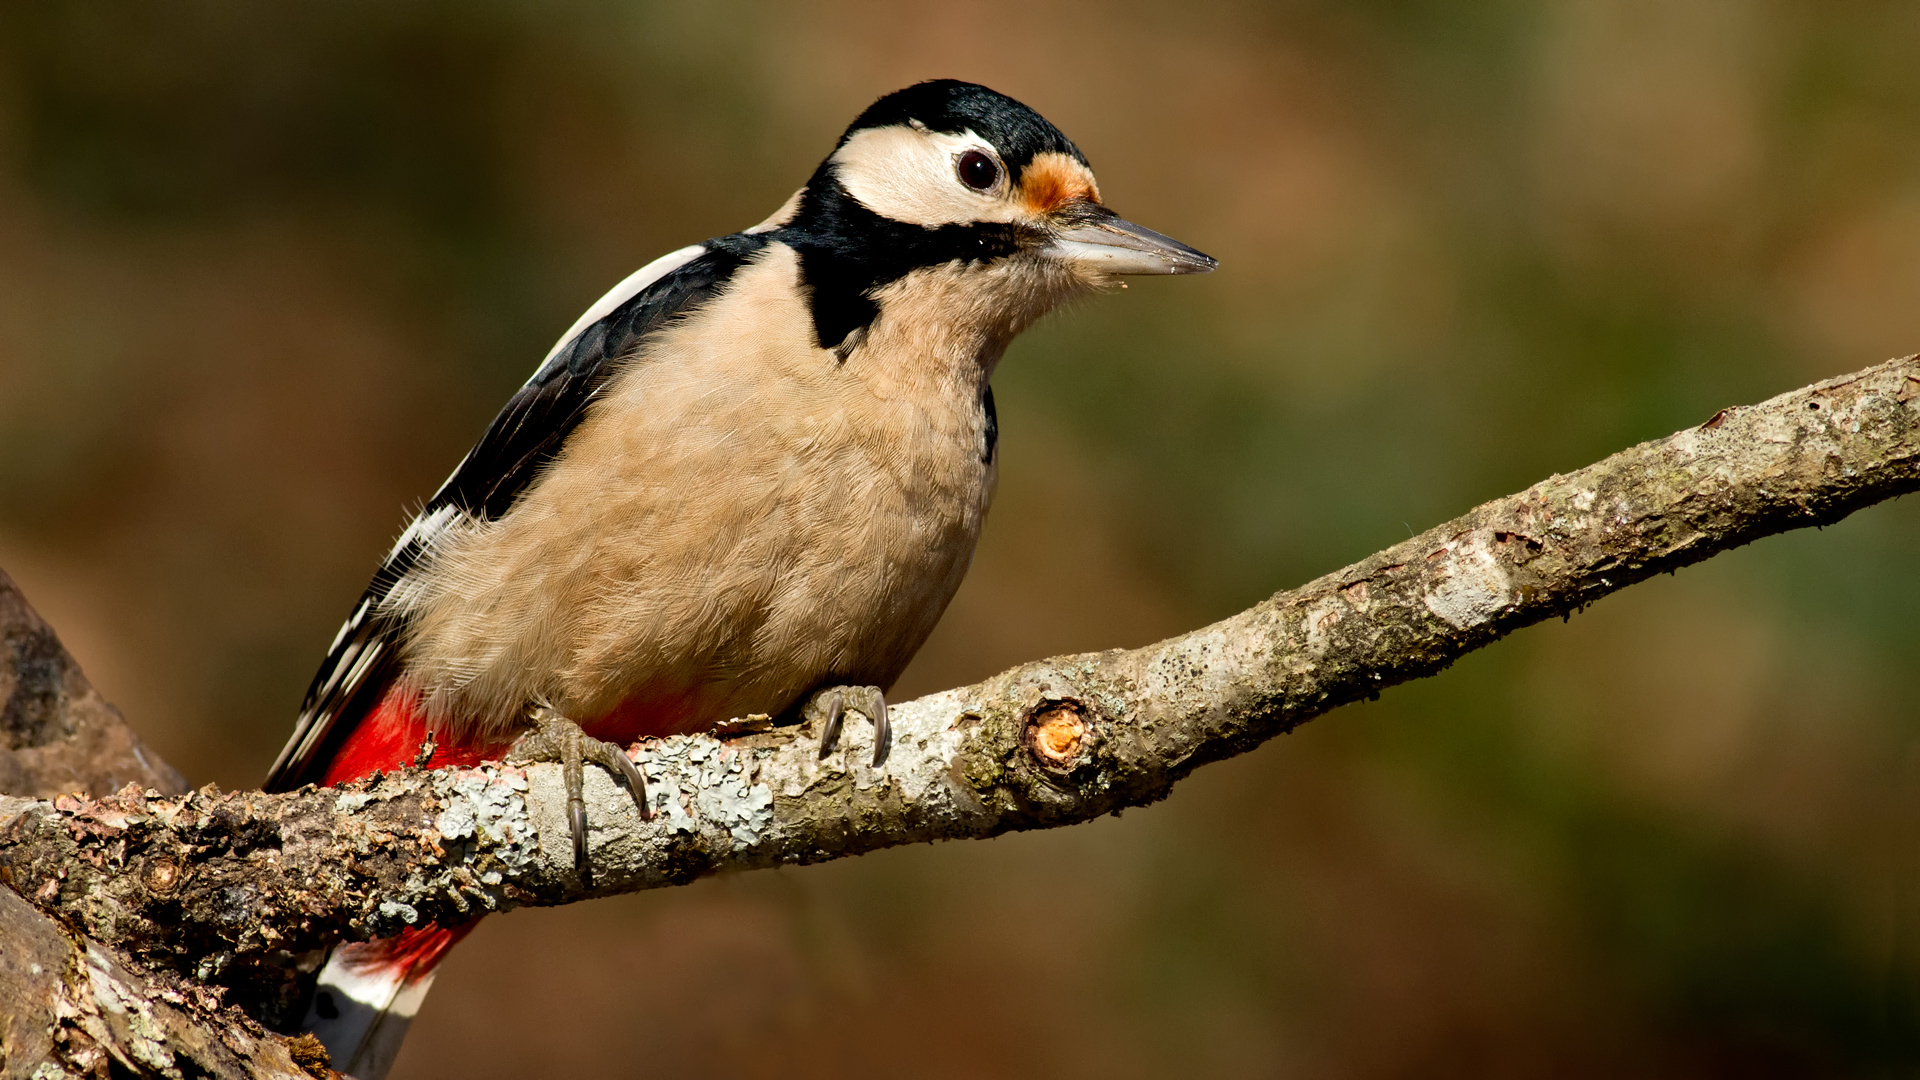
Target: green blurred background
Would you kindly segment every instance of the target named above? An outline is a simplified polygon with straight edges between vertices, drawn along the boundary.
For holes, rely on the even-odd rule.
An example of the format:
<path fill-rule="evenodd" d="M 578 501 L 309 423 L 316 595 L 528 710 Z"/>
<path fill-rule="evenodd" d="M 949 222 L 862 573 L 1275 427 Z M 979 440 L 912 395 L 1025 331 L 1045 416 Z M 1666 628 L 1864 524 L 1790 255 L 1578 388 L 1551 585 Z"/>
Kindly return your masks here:
<path fill-rule="evenodd" d="M 900 692 L 934 691 L 1049 653 L 1145 643 L 1224 615 L 1544 476 L 1807 382 L 1920 349 L 1920 4 L 1854 0 L 1299 0 L 1289 3 L 544 3 L 339 0 L 328 4 L 0 2 L 0 559 L 143 734 L 196 783 L 255 785 L 283 740 L 311 670 L 385 546 L 564 326 L 610 284 L 665 250 L 752 224 L 784 200 L 868 100 L 922 77 L 971 77 L 1030 102 L 1084 147 L 1116 209 L 1220 257 L 1221 271 L 1094 298 L 1026 335 L 1001 367 L 1002 489 L 972 575 Z M 1071 830 L 909 850 L 488 921 L 445 966 L 395 1076 L 1367 1077 L 1920 1075 L 1920 507 L 1910 499 L 1654 581 L 1191 778 L 1166 803 Z"/>

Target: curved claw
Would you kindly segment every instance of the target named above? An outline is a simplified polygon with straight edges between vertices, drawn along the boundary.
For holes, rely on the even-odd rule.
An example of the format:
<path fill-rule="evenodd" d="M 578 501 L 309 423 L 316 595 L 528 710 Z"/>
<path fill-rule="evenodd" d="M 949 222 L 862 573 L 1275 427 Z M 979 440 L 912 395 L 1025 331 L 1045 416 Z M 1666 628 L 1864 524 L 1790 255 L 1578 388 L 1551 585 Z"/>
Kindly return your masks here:
<path fill-rule="evenodd" d="M 881 691 L 875 690 L 871 696 L 871 716 L 875 730 L 874 736 L 875 740 L 872 766 L 877 768 L 884 763 L 890 751 L 891 736 L 888 706 Z"/>
<path fill-rule="evenodd" d="M 653 816 L 647 801 L 644 774 L 623 749 L 614 744 L 606 744 L 610 750 L 609 757 L 612 763 L 623 776 L 642 821 L 651 821 Z"/>
<path fill-rule="evenodd" d="M 590 877 L 590 865 L 588 856 L 587 829 L 584 804 L 578 797 L 570 794 L 568 808 L 568 813 L 576 870 Z"/>
<path fill-rule="evenodd" d="M 543 707 L 533 713 L 534 729 L 522 736 L 507 753 L 506 760 L 528 763 L 549 762 L 561 764 L 567 797 L 567 814 L 576 870 L 586 885 L 592 885 L 587 816 L 583 794 L 583 767 L 588 760 L 617 775 L 626 785 L 643 820 L 652 820 L 647 800 L 644 774 L 620 746 L 587 736 L 577 725 Z"/>
<path fill-rule="evenodd" d="M 829 693 L 826 706 L 827 711 L 820 743 L 819 758 L 823 760 L 828 757 L 837 744 L 841 733 L 845 704 L 844 692 L 836 689 Z"/>
<path fill-rule="evenodd" d="M 801 711 L 804 716 L 822 723 L 819 758 L 825 760 L 837 746 L 842 732 L 845 713 L 850 704 L 869 718 L 876 729 L 872 766 L 877 767 L 884 763 L 890 751 L 891 733 L 887 704 L 882 691 L 875 686 L 833 686 L 818 690 Z"/>

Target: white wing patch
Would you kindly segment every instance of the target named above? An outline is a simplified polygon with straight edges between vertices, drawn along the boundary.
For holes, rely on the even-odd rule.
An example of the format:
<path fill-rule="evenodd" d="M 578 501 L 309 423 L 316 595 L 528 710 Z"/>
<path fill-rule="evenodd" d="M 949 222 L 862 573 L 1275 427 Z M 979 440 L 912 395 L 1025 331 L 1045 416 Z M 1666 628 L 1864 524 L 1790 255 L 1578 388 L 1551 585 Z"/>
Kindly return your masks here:
<path fill-rule="evenodd" d="M 581 332 L 663 277 L 705 253 L 705 246 L 696 244 L 688 246 L 665 255 L 644 266 L 627 277 L 592 305 L 559 339 L 536 369 L 535 374 L 544 369 L 547 363 Z"/>
<path fill-rule="evenodd" d="M 390 564 L 400 557 L 403 552 L 416 543 L 424 550 L 430 550 L 457 517 L 463 516 L 460 508 L 451 504 L 445 504 L 431 512 L 417 516 L 399 537 L 386 560 Z"/>
<path fill-rule="evenodd" d="M 285 790 L 293 777 L 309 777 L 316 756 L 343 713 L 372 680 L 392 678 L 403 642 L 406 611 L 420 601 L 424 586 L 419 564 L 430 561 L 454 537 L 479 525 L 483 511 L 470 511 L 459 504 L 473 492 L 449 491 L 476 452 L 471 450 L 423 511 L 401 533 L 364 598 L 340 629 L 302 707 L 293 736 L 270 771 L 267 784 L 275 790 Z M 578 394 L 566 395 L 573 379 L 585 387 L 593 372 L 551 372 L 547 369 L 583 332 L 643 295 L 651 287 L 708 252 L 706 245 L 692 245 L 662 256 L 633 273 L 593 304 L 557 342 L 528 382 L 539 390 L 551 388 L 543 379 L 554 380 L 563 406 L 577 406 Z M 510 411 L 495 419 L 496 427 L 505 418 L 515 424 L 556 422 L 552 407 L 515 413 Z M 662 316 L 658 304 L 635 313 L 651 328 Z M 545 445 L 537 440 L 507 447 L 516 453 L 541 451 Z M 693 291 L 712 290 L 713 281 L 695 281 Z M 589 362 L 604 364 L 608 358 L 596 352 Z M 629 324 L 620 333 L 631 337 L 636 327 Z M 485 437 L 475 450 L 488 447 Z"/>
<path fill-rule="evenodd" d="M 341 655 L 333 673 L 322 689 L 323 695 L 338 696 L 344 688 L 357 685 L 371 667 L 386 652 L 387 644 L 376 639 L 361 645 L 351 645 Z M 301 729 L 299 737 L 282 752 L 282 761 L 275 765 L 276 772 L 284 762 L 306 757 L 326 733 L 328 725 L 316 722 L 313 714 L 303 714 L 300 719 Z"/>
<path fill-rule="evenodd" d="M 357 628 L 364 619 L 369 610 L 370 602 L 363 599 L 351 617 L 341 625 L 328 649 L 330 654 L 339 650 L 350 632 Z"/>

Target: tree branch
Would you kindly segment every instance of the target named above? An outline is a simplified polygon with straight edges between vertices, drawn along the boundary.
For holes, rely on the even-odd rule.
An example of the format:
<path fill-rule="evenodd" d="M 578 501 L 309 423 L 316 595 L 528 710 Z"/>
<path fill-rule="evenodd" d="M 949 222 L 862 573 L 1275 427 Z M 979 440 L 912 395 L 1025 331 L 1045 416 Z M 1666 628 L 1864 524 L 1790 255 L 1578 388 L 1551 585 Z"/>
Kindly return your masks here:
<path fill-rule="evenodd" d="M 60 793 L 85 792 L 103 795 L 131 783 L 171 795 L 188 791 L 187 781 L 136 736 L 118 711 L 95 690 L 52 630 L 27 603 L 11 579 L 0 570 L 0 793 L 50 798 Z"/>
<path fill-rule="evenodd" d="M 224 1001 L 222 993 L 169 970 L 146 970 L 115 947 L 74 932 L 5 887 L 0 887 L 0 1077 L 135 1076 L 176 1077 L 185 1075 L 296 1080 L 328 1075 L 324 1050 L 312 1037 L 290 1040 L 266 1031 L 255 1019 Z M 155 795 L 186 793 L 186 782 L 130 730 L 116 709 L 106 702 L 4 572 L 0 572 L 0 792 L 18 795 L 105 794 L 124 784 L 150 787 Z"/>
<path fill-rule="evenodd" d="M 729 732 L 645 742 L 638 752 L 658 815 L 644 824 L 610 776 L 587 770 L 594 879 L 573 872 L 562 781 L 555 766 L 402 771 L 343 788 L 270 795 L 203 790 L 178 799 L 130 788 L 104 801 L 0 799 L 0 875 L 44 910 L 133 955 L 233 987 L 259 1014 L 273 1014 L 274 985 L 334 939 L 384 936 L 412 923 L 456 923 L 484 913 L 682 883 L 710 872 L 825 860 L 900 844 L 1066 825 L 1158 800 L 1198 765 L 1243 752 L 1328 710 L 1428 674 L 1524 625 L 1571 612 L 1630 584 L 1787 529 L 1823 524 L 1920 486 L 1920 363 L 1910 356 L 1748 407 L 1724 410 L 1699 427 L 1624 451 L 1570 475 L 1553 477 L 1207 628 L 1144 648 L 1049 659 L 894 708 L 895 745 L 885 766 L 872 769 L 870 727 L 852 724 L 841 748 L 821 761 L 813 731 L 742 722 Z"/>

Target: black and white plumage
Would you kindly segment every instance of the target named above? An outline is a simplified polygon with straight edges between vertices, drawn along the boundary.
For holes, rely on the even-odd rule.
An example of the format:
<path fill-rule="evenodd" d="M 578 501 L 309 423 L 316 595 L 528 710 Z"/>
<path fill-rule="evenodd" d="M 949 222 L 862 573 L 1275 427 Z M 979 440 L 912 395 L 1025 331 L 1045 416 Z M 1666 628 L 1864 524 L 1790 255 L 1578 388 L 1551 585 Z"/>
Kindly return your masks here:
<path fill-rule="evenodd" d="M 423 759 L 437 765 L 497 758 L 517 735 L 568 762 L 576 864 L 585 875 L 585 809 L 576 801 L 583 739 L 625 744 L 642 737 L 705 729 L 736 715 L 823 708 L 822 754 L 832 747 L 846 703 L 876 721 L 875 766 L 886 750 L 883 694 L 920 647 L 963 577 L 996 480 L 998 425 L 990 377 L 1012 337 L 1060 303 L 1124 274 L 1195 273 L 1213 269 L 1213 259 L 1119 218 L 1101 200 L 1085 156 L 1033 110 L 979 85 L 929 81 L 879 99 L 846 132 L 806 185 L 766 223 L 677 251 L 640 270 L 596 303 L 562 338 L 394 546 L 327 654 L 267 787 L 343 782 Z M 419 927 L 396 938 L 336 948 L 321 975 L 308 1028 L 361 1080 L 379 1080 L 430 980 L 435 963 L 466 929 Z M 594 741 L 589 757 L 623 774 L 644 814 L 644 783 L 618 748 Z"/>
<path fill-rule="evenodd" d="M 1119 274 L 1204 272 L 1213 260 L 1107 211 L 1080 150 L 1031 109 L 981 86 L 936 80 L 882 98 L 859 117 L 793 200 L 762 225 L 669 254 L 617 286 L 569 331 L 402 535 L 333 644 L 305 699 L 296 732 L 267 780 L 270 790 L 343 777 L 341 762 L 369 716 L 398 699 L 444 741 L 508 735 L 533 701 L 548 701 L 587 726 L 621 714 L 609 734 L 661 733 L 725 719 L 715 711 L 786 711 L 808 689 L 834 680 L 887 686 L 924 638 L 963 574 L 992 485 L 997 424 L 988 378 L 1010 338 L 1048 309 Z M 770 538 L 733 512 L 745 501 L 761 508 Z M 687 448 L 703 438 L 729 443 L 723 452 Z"/>
<path fill-rule="evenodd" d="M 287 790 L 316 779 L 334 748 L 351 732 L 336 725 L 338 718 L 363 716 L 374 707 L 398 671 L 405 619 L 384 606 L 393 588 L 413 570 L 438 536 L 460 518 L 491 520 L 504 515 L 581 420 L 595 395 L 642 339 L 670 317 L 711 298 L 763 239 L 738 233 L 668 254 L 622 281 L 571 327 L 398 539 L 331 646 L 305 697 L 294 735 L 270 771 L 265 790 Z"/>

